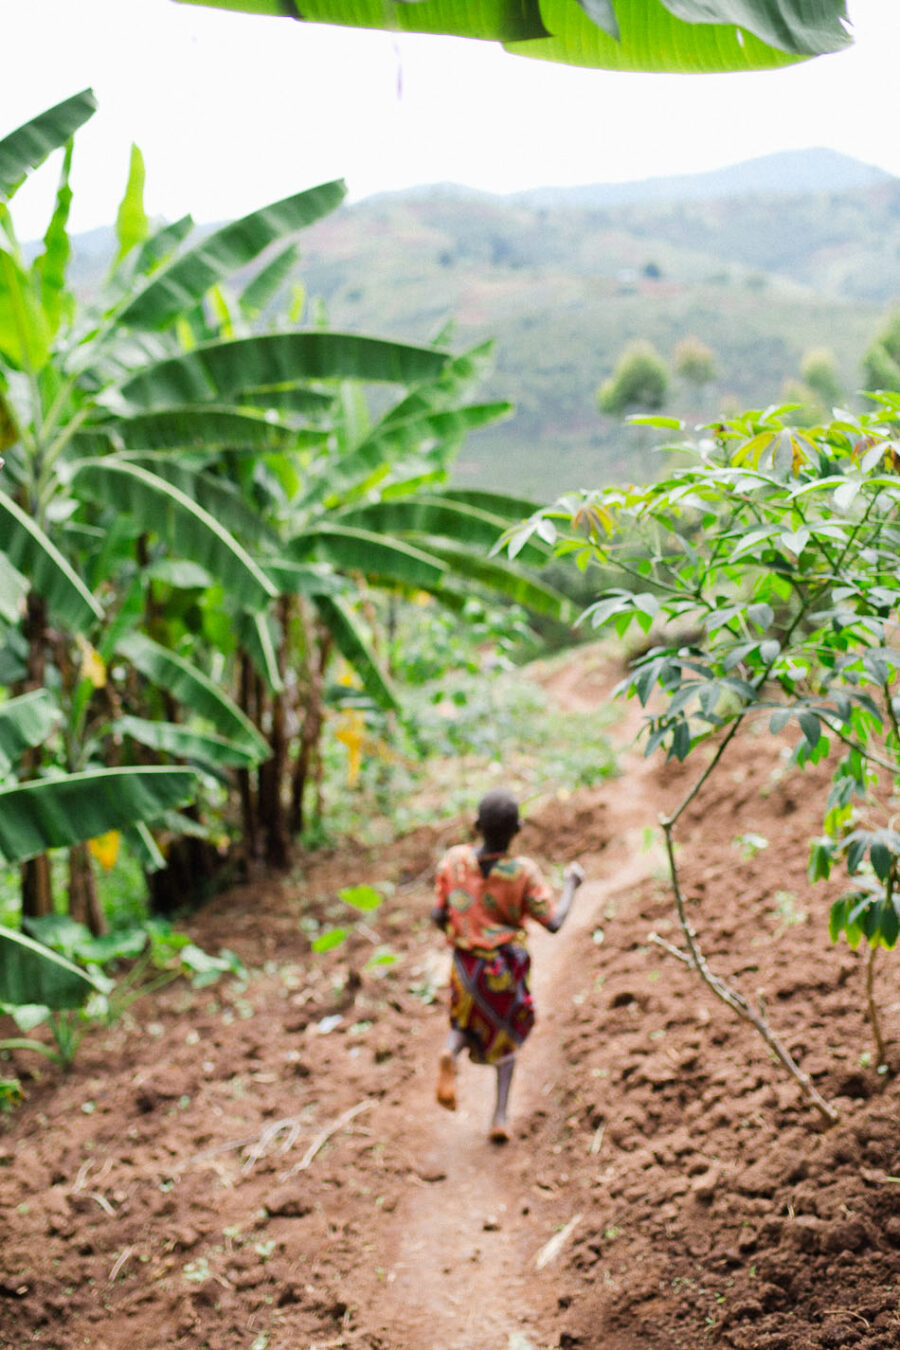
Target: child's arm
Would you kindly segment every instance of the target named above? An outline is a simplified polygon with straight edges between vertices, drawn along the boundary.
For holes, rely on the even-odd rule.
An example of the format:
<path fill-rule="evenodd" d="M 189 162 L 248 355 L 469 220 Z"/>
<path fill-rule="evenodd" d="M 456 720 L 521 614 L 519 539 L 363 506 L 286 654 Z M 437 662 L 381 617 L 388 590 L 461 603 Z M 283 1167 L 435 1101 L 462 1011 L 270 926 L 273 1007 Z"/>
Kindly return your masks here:
<path fill-rule="evenodd" d="M 585 879 L 585 872 L 578 862 L 573 862 L 568 865 L 565 871 L 561 897 L 552 917 L 546 925 L 548 931 L 555 933 L 559 931 L 568 915 L 572 905 L 576 891 Z"/>

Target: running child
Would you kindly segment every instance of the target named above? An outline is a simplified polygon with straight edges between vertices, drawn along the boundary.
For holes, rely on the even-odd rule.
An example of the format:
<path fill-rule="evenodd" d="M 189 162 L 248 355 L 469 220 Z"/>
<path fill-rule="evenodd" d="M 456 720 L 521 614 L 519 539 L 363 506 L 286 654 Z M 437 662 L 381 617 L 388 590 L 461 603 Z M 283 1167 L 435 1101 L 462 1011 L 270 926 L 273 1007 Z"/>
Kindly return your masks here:
<path fill-rule="evenodd" d="M 476 828 L 483 840 L 479 847 L 467 844 L 451 847 L 438 865 L 436 880 L 437 905 L 432 911 L 432 919 L 445 932 L 454 950 L 451 974 L 450 1031 L 439 1062 L 437 1102 L 448 1110 L 456 1110 L 456 1059 L 465 1048 L 474 1062 L 496 1065 L 496 1104 L 488 1137 L 496 1143 L 508 1142 L 507 1109 L 516 1052 L 533 1028 L 535 1013 L 528 982 L 530 958 L 525 946 L 524 921 L 530 917 L 555 934 L 563 924 L 585 874 L 577 862 L 566 867 L 560 903 L 553 908 L 553 894 L 536 864 L 526 857 L 510 856 L 509 848 L 520 827 L 518 802 L 506 788 L 489 791 L 479 804 Z"/>

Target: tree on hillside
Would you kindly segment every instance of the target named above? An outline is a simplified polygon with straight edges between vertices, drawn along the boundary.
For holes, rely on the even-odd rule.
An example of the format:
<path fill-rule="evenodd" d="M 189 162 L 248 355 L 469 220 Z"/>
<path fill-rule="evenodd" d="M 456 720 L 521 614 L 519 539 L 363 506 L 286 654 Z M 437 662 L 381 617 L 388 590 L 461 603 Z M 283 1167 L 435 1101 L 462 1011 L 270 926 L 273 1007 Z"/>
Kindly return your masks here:
<path fill-rule="evenodd" d="M 602 412 L 613 415 L 639 410 L 656 411 L 664 405 L 669 385 L 669 373 L 665 362 L 651 342 L 639 339 L 628 344 L 621 355 L 611 377 L 600 386 L 596 395 L 598 406 Z"/>
<path fill-rule="evenodd" d="M 804 355 L 801 365 L 801 376 L 806 386 L 812 391 L 822 408 L 832 410 L 844 396 L 842 387 L 838 376 L 836 360 L 833 351 L 825 346 L 808 350 Z"/>
<path fill-rule="evenodd" d="M 496 0 L 421 0 L 414 4 L 393 0 L 362 6 L 354 0 L 309 0 L 301 5 L 294 0 L 180 0 L 189 3 L 340 25 L 445 34 L 498 41 L 514 54 L 577 65 L 629 71 L 714 72 L 759 69 L 787 65 L 805 57 L 841 50 L 850 43 L 845 0 L 599 0 L 522 0 L 514 6 L 498 5 Z"/>
<path fill-rule="evenodd" d="M 674 369 L 677 375 L 695 387 L 699 393 L 705 385 L 714 381 L 718 377 L 714 353 L 710 347 L 699 338 L 692 334 L 678 341 L 673 356 Z"/>
<path fill-rule="evenodd" d="M 900 308 L 892 312 L 880 334 L 874 339 L 864 355 L 862 364 L 864 387 L 869 390 L 900 390 Z"/>

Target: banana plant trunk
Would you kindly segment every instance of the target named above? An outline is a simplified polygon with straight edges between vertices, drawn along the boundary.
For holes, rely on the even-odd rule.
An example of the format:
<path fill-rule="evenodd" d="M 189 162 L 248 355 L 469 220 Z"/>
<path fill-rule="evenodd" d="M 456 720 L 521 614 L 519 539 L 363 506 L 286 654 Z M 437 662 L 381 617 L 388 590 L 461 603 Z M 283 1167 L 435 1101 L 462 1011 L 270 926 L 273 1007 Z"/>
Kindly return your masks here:
<path fill-rule="evenodd" d="M 72 918 L 86 925 L 94 936 L 102 936 L 108 928 L 99 898 L 92 858 L 87 845 L 82 843 L 71 847 L 69 851 L 69 911 Z"/>

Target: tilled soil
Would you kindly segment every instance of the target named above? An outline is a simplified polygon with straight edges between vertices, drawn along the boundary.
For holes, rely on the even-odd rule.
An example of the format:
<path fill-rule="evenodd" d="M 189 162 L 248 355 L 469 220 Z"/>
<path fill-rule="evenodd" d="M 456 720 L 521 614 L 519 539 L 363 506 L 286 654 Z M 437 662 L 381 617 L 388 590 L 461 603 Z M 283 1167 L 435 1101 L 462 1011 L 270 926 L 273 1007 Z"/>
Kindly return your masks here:
<path fill-rule="evenodd" d="M 546 867 L 579 856 L 589 874 L 569 923 L 555 939 L 539 931 L 532 940 L 539 1024 L 521 1055 L 513 1090 L 513 1141 L 501 1149 L 487 1141 L 492 1072 L 463 1064 L 458 1112 L 444 1113 L 433 1102 L 435 1063 L 445 1032 L 446 951 L 427 918 L 435 859 L 466 831 L 459 820 L 417 832 L 376 853 L 354 844 L 304 859 L 289 878 L 246 885 L 214 900 L 188 926 L 203 947 L 235 949 L 251 971 L 249 982 L 195 990 L 179 983 L 87 1037 L 69 1074 L 16 1052 L 27 1101 L 0 1126 L 0 1346 L 133 1350 L 171 1346 L 254 1349 L 548 1350 L 552 1348 L 794 1350 L 848 1346 L 885 1350 L 900 1346 L 900 1096 L 895 1076 L 877 1072 L 865 1017 L 863 956 L 828 942 L 826 915 L 835 891 L 806 882 L 806 841 L 817 832 L 828 765 L 800 774 L 787 768 L 782 743 L 752 732 L 734 746 L 716 786 L 690 807 L 679 833 L 689 911 L 712 967 L 766 1007 L 771 1023 L 841 1119 L 827 1129 L 755 1035 L 649 935 L 680 945 L 661 854 L 646 832 L 687 787 L 686 773 L 627 754 L 619 780 L 534 806 L 520 845 Z M 359 882 L 390 883 L 387 901 L 334 953 L 312 955 L 309 921 L 345 918 L 337 889 Z M 882 952 L 876 984 L 895 1069 L 899 1067 L 897 955 Z M 570 673 L 547 682 L 564 699 L 591 687 Z M 393 965 L 367 966 L 384 945 L 398 958 Z"/>

